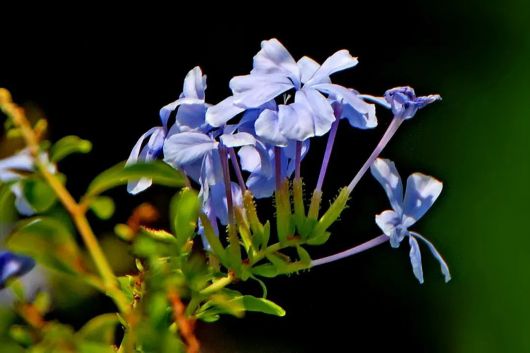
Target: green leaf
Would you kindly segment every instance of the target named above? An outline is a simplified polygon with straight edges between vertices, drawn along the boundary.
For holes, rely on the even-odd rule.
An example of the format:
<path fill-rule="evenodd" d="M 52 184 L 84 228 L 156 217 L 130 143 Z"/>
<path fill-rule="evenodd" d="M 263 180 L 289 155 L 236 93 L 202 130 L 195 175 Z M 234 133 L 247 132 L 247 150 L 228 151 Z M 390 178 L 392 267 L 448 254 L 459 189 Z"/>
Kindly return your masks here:
<path fill-rule="evenodd" d="M 83 269 L 82 260 L 79 249 L 72 235 L 66 227 L 54 218 L 46 217 L 37 217 L 20 222 L 16 230 L 11 234 L 7 240 L 7 247 L 12 250 L 26 255 L 35 259 L 40 263 L 52 269 L 71 274 L 76 274 Z"/>
<path fill-rule="evenodd" d="M 183 246 L 193 237 L 197 224 L 200 208 L 200 201 L 197 193 L 195 190 L 188 188 L 184 188 L 181 192 L 176 195 L 173 199 L 170 206 L 170 215 L 172 222 L 173 230 L 177 238 L 179 247 Z"/>
<path fill-rule="evenodd" d="M 111 345 L 103 344 L 90 341 L 82 341 L 77 344 L 77 349 L 76 351 L 80 353 L 116 353 L 115 349 L 113 349 Z"/>
<path fill-rule="evenodd" d="M 100 194 L 114 187 L 127 184 L 128 181 L 143 178 L 148 178 L 152 179 L 154 183 L 167 186 L 176 187 L 181 187 L 185 185 L 186 179 L 183 173 L 177 170 L 165 163 L 160 161 L 155 161 L 147 163 L 138 163 L 126 166 L 124 161 L 103 172 L 96 177 L 89 186 L 87 193 L 87 197 L 92 197 Z"/>
<path fill-rule="evenodd" d="M 266 264 L 258 265 L 252 268 L 252 273 L 256 275 L 268 278 L 273 278 L 279 275 L 279 273 L 278 269 L 274 264 L 268 263 Z"/>
<path fill-rule="evenodd" d="M 85 324 L 77 334 L 77 336 L 83 340 L 88 341 L 97 342 L 105 344 L 110 345 L 114 343 L 115 332 L 119 321 L 118 315 L 113 313 L 109 313 L 100 315 L 92 319 Z"/>
<path fill-rule="evenodd" d="M 14 205 L 15 197 L 11 190 L 9 185 L 0 182 L 0 239 L 3 239 L 10 231 L 12 226 L 17 218 L 17 212 Z"/>
<path fill-rule="evenodd" d="M 76 153 L 89 153 L 92 148 L 92 144 L 90 141 L 82 139 L 76 136 L 71 135 L 64 137 L 55 143 L 51 149 L 50 154 L 50 158 L 52 162 L 58 162 L 71 154 Z"/>
<path fill-rule="evenodd" d="M 105 196 L 99 196 L 91 200 L 90 204 L 90 208 L 99 219 L 106 220 L 111 218 L 114 213 L 115 209 L 115 205 L 113 200 L 109 197 Z"/>
<path fill-rule="evenodd" d="M 44 180 L 36 178 L 27 178 L 20 181 L 22 186 L 23 194 L 25 198 L 36 212 L 45 212 L 53 206 L 57 200 L 57 196 L 53 190 Z"/>
<path fill-rule="evenodd" d="M 236 291 L 224 291 L 215 295 L 199 309 L 199 312 L 195 315 L 202 320 L 215 320 L 219 314 L 227 314 L 239 317 L 243 315 L 245 311 L 252 312 L 259 312 L 276 316 L 285 316 L 285 310 L 278 305 L 271 301 L 263 298 L 259 298 L 249 295 L 240 295 L 240 293 Z"/>
<path fill-rule="evenodd" d="M 275 303 L 269 300 L 263 298 L 259 298 L 249 295 L 245 295 L 240 298 L 246 311 L 259 312 L 280 317 L 285 316 L 286 313 L 285 310 Z"/>

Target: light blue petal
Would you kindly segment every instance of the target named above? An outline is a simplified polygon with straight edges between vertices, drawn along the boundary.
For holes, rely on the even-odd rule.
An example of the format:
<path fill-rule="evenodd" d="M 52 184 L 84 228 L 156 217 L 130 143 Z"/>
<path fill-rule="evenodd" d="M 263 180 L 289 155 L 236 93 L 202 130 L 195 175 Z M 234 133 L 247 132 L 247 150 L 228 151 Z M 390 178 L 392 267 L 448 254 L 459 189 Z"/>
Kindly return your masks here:
<path fill-rule="evenodd" d="M 397 213 L 401 215 L 403 210 L 403 187 L 401 178 L 393 162 L 387 159 L 377 158 L 371 166 L 371 172 L 374 177 L 383 187 L 390 201 L 392 207 Z"/>
<path fill-rule="evenodd" d="M 286 146 L 289 140 L 284 136 L 280 130 L 280 123 L 279 116 L 278 112 L 272 110 L 266 109 L 260 114 L 258 118 L 255 122 L 255 128 L 256 134 L 263 142 L 268 143 L 275 146 Z"/>
<path fill-rule="evenodd" d="M 224 183 L 219 183 L 211 186 L 210 191 L 211 192 L 209 196 L 211 200 L 211 204 L 216 213 L 216 215 L 222 225 L 228 225 L 228 211 L 226 193 Z M 237 183 L 231 182 L 232 201 L 234 206 L 242 206 L 242 193 L 240 188 Z"/>
<path fill-rule="evenodd" d="M 347 119 L 351 126 L 356 128 L 363 129 L 368 129 L 376 127 L 378 123 L 376 116 L 376 110 L 374 104 L 368 104 L 368 113 L 360 113 L 349 104 L 343 104 L 341 118 Z"/>
<path fill-rule="evenodd" d="M 378 97 L 370 95 L 362 94 L 360 94 L 359 97 L 360 98 L 366 101 L 378 104 L 384 107 L 385 108 L 389 109 L 392 107 L 391 106 L 386 100 L 384 97 Z"/>
<path fill-rule="evenodd" d="M 287 50 L 276 38 L 269 39 L 271 40 L 262 41 L 261 45 L 261 49 L 254 57 L 252 74 L 262 74 L 281 73 L 290 77 L 299 87 L 300 74 L 300 70 L 292 56 Z"/>
<path fill-rule="evenodd" d="M 288 105 L 279 105 L 278 118 L 280 130 L 281 134 L 288 139 L 291 139 L 299 141 L 303 141 L 311 137 L 315 136 L 314 117 L 313 112 L 304 104 L 296 102 Z"/>
<path fill-rule="evenodd" d="M 324 83 L 328 81 L 330 75 L 336 72 L 344 70 L 355 66 L 358 62 L 357 58 L 351 56 L 348 50 L 339 50 L 327 59 L 315 73 L 311 79 L 305 83 L 307 85 L 311 85 L 320 83 Z"/>
<path fill-rule="evenodd" d="M 418 242 L 413 236 L 409 236 L 409 240 L 410 250 L 409 254 L 413 272 L 416 277 L 421 284 L 424 283 L 421 254 Z"/>
<path fill-rule="evenodd" d="M 234 104 L 243 108 L 257 108 L 259 107 L 294 87 L 292 82 L 288 77 L 276 74 L 272 74 L 270 75 L 251 75 L 235 77 L 230 81 L 230 86 L 234 93 L 235 97 Z"/>
<path fill-rule="evenodd" d="M 11 190 L 15 196 L 15 206 L 17 210 L 21 215 L 26 216 L 31 216 L 35 214 L 36 212 L 31 205 L 24 196 L 20 181 L 16 183 L 12 185 L 11 186 Z"/>
<path fill-rule="evenodd" d="M 312 85 L 312 88 L 316 89 L 322 92 L 333 96 L 343 104 L 348 104 L 357 111 L 362 114 L 368 114 L 371 108 L 371 104 L 369 104 L 360 99 L 356 92 L 354 91 L 339 85 L 323 83 L 319 84 Z"/>
<path fill-rule="evenodd" d="M 33 157 L 30 155 L 29 150 L 25 149 L 12 156 L 0 160 L 0 181 L 5 182 L 18 179 L 21 177 L 15 171 L 24 171 L 28 172 L 33 170 L 34 166 Z"/>
<path fill-rule="evenodd" d="M 429 241 L 421 235 L 420 234 L 415 232 L 411 232 L 412 235 L 422 240 L 428 247 L 432 254 L 438 261 L 440 265 L 441 271 L 444 276 L 445 281 L 446 283 L 450 281 L 451 279 L 451 275 L 447 264 L 441 255 L 430 241 Z"/>
<path fill-rule="evenodd" d="M 172 165 L 177 168 L 184 166 L 199 159 L 203 158 L 205 154 L 212 150 L 217 148 L 217 142 L 207 135 L 202 133 L 194 132 L 183 132 L 183 133 L 172 135 L 166 141 L 164 145 L 164 161 Z"/>
<path fill-rule="evenodd" d="M 330 104 L 322 94 L 316 90 L 305 86 L 302 90 L 296 92 L 295 98 L 295 102 L 303 104 L 312 111 L 313 118 L 314 136 L 321 136 L 327 133 L 331 128 L 331 126 L 336 119 L 332 108 Z"/>
<path fill-rule="evenodd" d="M 259 141 L 258 140 L 255 146 L 244 146 L 239 149 L 238 153 L 242 170 L 249 171 L 247 172 L 270 176 L 273 172 L 272 163 L 274 156 L 272 148 L 267 148 L 264 144 Z"/>
<path fill-rule="evenodd" d="M 321 66 L 317 62 L 310 58 L 306 56 L 303 56 L 297 63 L 298 66 L 300 70 L 301 76 L 301 82 L 304 83 L 310 79 L 320 67 Z"/>
<path fill-rule="evenodd" d="M 386 236 L 387 235 L 390 239 L 390 243 L 393 248 L 397 248 L 404 237 L 404 233 L 397 228 L 401 221 L 401 216 L 392 210 L 387 210 L 375 216 L 376 223 Z"/>
<path fill-rule="evenodd" d="M 206 124 L 205 120 L 205 116 L 207 108 L 207 104 L 181 104 L 177 111 L 174 126 L 179 126 L 179 132 L 184 132 L 189 131 L 200 130 L 204 129 Z"/>
<path fill-rule="evenodd" d="M 244 111 L 245 109 L 234 104 L 235 96 L 230 96 L 216 105 L 209 107 L 206 113 L 206 117 L 205 119 L 208 124 L 214 127 L 219 127 L 223 125 L 238 114 Z"/>
<path fill-rule="evenodd" d="M 444 185 L 433 177 L 418 173 L 413 173 L 407 180 L 407 185 L 404 200 L 403 212 L 406 217 L 405 225 L 409 227 L 422 217 L 433 204 L 440 194 Z"/>
<path fill-rule="evenodd" d="M 200 99 L 194 98 L 179 98 L 179 99 L 161 108 L 160 113 L 160 117 L 162 124 L 166 129 L 168 128 L 167 124 L 171 113 L 181 105 L 186 104 L 198 104 L 196 105 L 204 104 L 204 101 Z"/>
<path fill-rule="evenodd" d="M 217 150 L 213 150 L 206 153 L 202 161 L 201 172 L 200 170 L 202 183 L 206 183 L 208 185 L 213 185 L 223 183 L 224 180 L 220 158 L 220 156 Z"/>
<path fill-rule="evenodd" d="M 152 128 L 142 135 L 133 148 L 125 165 L 133 164 L 139 161 L 146 161 L 153 160 L 157 155 L 161 151 L 165 137 L 165 129 L 161 126 Z M 127 191 L 132 194 L 136 194 L 150 187 L 152 183 L 151 179 L 145 178 L 140 178 L 142 179 L 129 181 L 127 185 Z M 150 137 L 147 143 L 140 153 L 140 150 L 146 137 Z"/>
<path fill-rule="evenodd" d="M 274 175 L 270 176 L 266 176 L 256 173 L 252 173 L 248 178 L 246 184 L 248 188 L 257 199 L 266 198 L 270 197 L 274 193 L 275 187 L 275 179 Z"/>
<path fill-rule="evenodd" d="M 256 145 L 256 139 L 251 134 L 244 132 L 238 132 L 240 133 L 228 134 L 224 134 L 220 136 L 221 143 L 227 147 L 237 147 L 249 145 Z"/>
<path fill-rule="evenodd" d="M 183 97 L 190 98 L 196 98 L 201 100 L 205 100 L 206 78 L 205 74 L 203 77 L 202 71 L 198 65 L 189 71 L 184 80 L 183 91 Z"/>

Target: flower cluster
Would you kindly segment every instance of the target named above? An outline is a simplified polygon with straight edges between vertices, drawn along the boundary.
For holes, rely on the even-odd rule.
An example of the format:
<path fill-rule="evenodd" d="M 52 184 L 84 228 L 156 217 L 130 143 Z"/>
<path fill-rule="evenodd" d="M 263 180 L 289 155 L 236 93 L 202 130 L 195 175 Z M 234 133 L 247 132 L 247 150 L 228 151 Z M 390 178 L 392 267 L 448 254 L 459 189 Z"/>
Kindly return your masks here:
<path fill-rule="evenodd" d="M 420 235 L 407 229 L 429 209 L 441 190 L 441 183 L 422 174 L 413 174 L 409 179 L 406 193 L 404 198 L 400 179 L 392 162 L 376 159 L 403 121 L 412 118 L 418 110 L 439 99 L 438 94 L 418 98 L 411 87 L 398 87 L 389 90 L 381 97 L 362 94 L 355 90 L 332 82 L 332 74 L 355 67 L 359 61 L 346 50 L 338 50 L 321 64 L 306 56 L 296 60 L 276 38 L 261 42 L 261 50 L 254 56 L 252 71 L 247 75 L 234 77 L 229 83 L 233 95 L 214 105 L 208 104 L 205 97 L 206 77 L 198 66 L 192 69 L 185 78 L 182 92 L 178 100 L 162 108 L 160 112 L 160 126 L 153 127 L 140 137 L 130 154 L 127 164 L 161 158 L 168 164 L 182 171 L 199 186 L 202 210 L 218 236 L 220 225 L 235 224 L 234 208 L 244 208 L 243 200 L 246 190 L 255 198 L 266 198 L 279 193 L 283 182 L 294 176 L 294 180 L 301 180 L 301 162 L 308 153 L 311 139 L 328 134 L 328 141 L 314 195 L 315 205 L 311 205 L 310 213 L 319 207 L 321 191 L 340 120 L 345 118 L 353 128 L 368 129 L 377 127 L 376 104 L 390 110 L 394 117 L 381 141 L 345 191 L 347 197 L 370 166 L 375 177 L 385 187 L 394 211 L 386 211 L 376 217 L 376 221 L 394 248 L 408 235 L 411 248 L 411 259 L 415 275 L 422 283 L 421 259 L 416 238 L 425 241 L 436 258 L 440 260 L 447 281 L 450 277 L 447 267 L 433 246 Z M 129 182 L 128 189 L 133 195 L 151 186 L 151 180 L 145 178 Z M 204 234 L 204 224 L 199 219 L 199 233 Z M 203 235 L 204 248 L 210 250 L 210 245 Z M 330 262 L 322 259 L 313 261 L 313 265 Z M 282 218 L 281 211 L 276 218 Z"/>

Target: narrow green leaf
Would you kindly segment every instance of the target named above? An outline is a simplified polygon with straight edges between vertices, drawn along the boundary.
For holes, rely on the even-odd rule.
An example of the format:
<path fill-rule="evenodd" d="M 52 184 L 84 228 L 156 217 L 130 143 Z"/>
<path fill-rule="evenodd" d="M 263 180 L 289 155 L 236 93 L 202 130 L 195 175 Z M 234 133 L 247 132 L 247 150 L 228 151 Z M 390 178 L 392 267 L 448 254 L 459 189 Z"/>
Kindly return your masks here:
<path fill-rule="evenodd" d="M 62 223 L 51 217 L 39 217 L 23 221 L 7 239 L 7 247 L 12 250 L 26 255 L 35 259 L 40 263 L 50 268 L 71 274 L 75 274 L 83 269 L 82 260 L 79 249 L 72 235 L 69 231 Z"/>
<path fill-rule="evenodd" d="M 119 323 L 119 319 L 117 314 L 111 313 L 103 314 L 96 317 L 87 322 L 80 330 L 77 334 L 78 337 L 86 341 L 98 342 L 105 344 L 110 345 L 114 343 L 114 337 L 117 326 Z"/>
<path fill-rule="evenodd" d="M 87 197 L 92 197 L 100 194 L 114 187 L 127 184 L 128 180 L 134 180 L 142 178 L 148 178 L 152 179 L 154 183 L 167 186 L 176 187 L 182 187 L 185 183 L 185 177 L 182 172 L 178 171 L 162 161 L 155 161 L 147 163 L 139 163 L 126 166 L 124 162 L 118 164 L 103 172 L 96 177 L 89 186 L 87 193 Z"/>
<path fill-rule="evenodd" d="M 194 190 L 189 188 L 185 188 L 173 198 L 170 208 L 170 215 L 172 222 L 173 230 L 177 238 L 179 247 L 183 246 L 194 236 L 200 209 L 200 201 L 197 192 Z"/>
<path fill-rule="evenodd" d="M 90 141 L 82 139 L 77 136 L 72 135 L 64 137 L 55 143 L 51 149 L 50 154 L 50 158 L 52 162 L 58 162 L 71 154 L 76 153 L 89 153 L 92 148 L 92 144 Z"/>
<path fill-rule="evenodd" d="M 286 314 L 285 310 L 275 303 L 269 300 L 263 298 L 259 298 L 249 295 L 245 295 L 240 298 L 246 311 L 260 312 L 263 313 L 282 317 Z"/>
<path fill-rule="evenodd" d="M 105 220 L 110 219 L 114 213 L 115 207 L 114 201 L 110 197 L 106 196 L 100 196 L 93 198 L 90 202 L 90 208 L 99 219 Z"/>

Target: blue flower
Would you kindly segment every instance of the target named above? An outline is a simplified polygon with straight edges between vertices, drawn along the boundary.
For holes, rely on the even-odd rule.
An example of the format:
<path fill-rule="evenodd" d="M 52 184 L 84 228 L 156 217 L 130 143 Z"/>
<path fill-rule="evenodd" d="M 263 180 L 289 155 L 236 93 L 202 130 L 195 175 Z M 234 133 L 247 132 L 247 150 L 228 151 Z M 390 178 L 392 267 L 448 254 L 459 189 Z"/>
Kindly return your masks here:
<path fill-rule="evenodd" d="M 208 126 L 205 122 L 205 113 L 208 106 L 205 102 L 206 78 L 199 67 L 194 67 L 186 76 L 184 81 L 183 90 L 178 100 L 163 107 L 160 111 L 160 118 L 162 126 L 153 127 L 141 136 L 133 148 L 127 161 L 127 164 L 132 164 L 138 162 L 147 162 L 158 158 L 162 152 L 165 140 L 168 136 L 185 131 L 199 131 L 208 130 Z M 152 183 L 153 180 L 146 178 L 128 182 L 127 188 L 129 193 L 136 194 L 148 188 Z M 169 122 L 172 114 L 176 109 L 175 122 L 170 126 Z M 149 139 L 144 146 L 144 142 L 148 137 Z"/>
<path fill-rule="evenodd" d="M 449 268 L 432 243 L 419 234 L 408 229 L 423 216 L 439 196 L 442 190 L 442 183 L 434 178 L 420 173 L 413 173 L 407 180 L 406 190 L 403 197 L 403 187 L 401 179 L 393 162 L 386 159 L 377 159 L 371 167 L 372 174 L 383 187 L 390 201 L 393 210 L 387 210 L 376 216 L 376 223 L 389 238 L 392 247 L 397 248 L 403 239 L 408 236 L 410 248 L 410 258 L 414 274 L 421 284 L 423 281 L 423 273 L 421 261 L 421 255 L 417 239 L 423 240 L 433 255 L 439 262 L 447 283 L 451 279 Z"/>
<path fill-rule="evenodd" d="M 8 280 L 25 275 L 27 273 L 32 270 L 35 265 L 35 261 L 33 259 L 26 256 L 15 254 L 11 252 L 7 251 L 0 251 L 0 288 L 4 288 L 6 285 Z"/>
<path fill-rule="evenodd" d="M 303 57 L 297 63 L 277 38 L 262 42 L 262 48 L 254 58 L 254 67 L 249 75 L 236 77 L 231 80 L 230 85 L 234 95 L 207 110 L 206 121 L 213 126 L 221 126 L 236 115 L 248 109 L 255 109 L 269 103 L 282 94 L 294 89 L 294 102 L 290 104 L 280 104 L 277 109 L 264 109 L 255 121 L 257 136 L 271 142 L 277 146 L 286 146 L 289 140 L 303 141 L 314 136 L 321 136 L 328 132 L 335 119 L 333 110 L 325 95 L 338 97 L 352 108 L 362 114 L 368 114 L 371 105 L 358 98 L 354 91 L 331 83 L 329 76 L 334 73 L 357 65 L 357 59 L 351 56 L 347 50 L 341 50 L 332 55 L 321 65 L 307 57 Z"/>
<path fill-rule="evenodd" d="M 412 118 L 418 110 L 438 100 L 441 100 L 441 96 L 437 94 L 419 97 L 416 97 L 414 89 L 410 87 L 407 86 L 403 87 L 398 87 L 385 91 L 384 97 L 395 117 L 406 120 Z"/>

